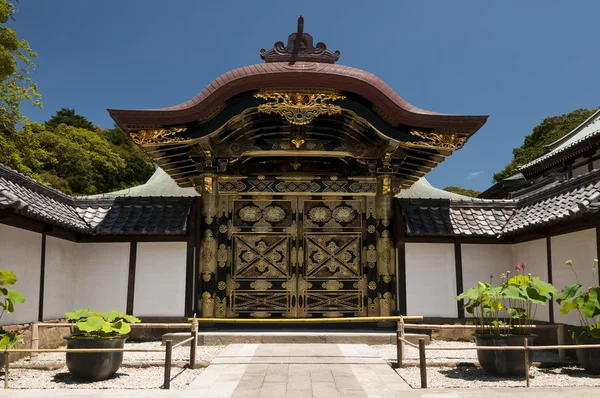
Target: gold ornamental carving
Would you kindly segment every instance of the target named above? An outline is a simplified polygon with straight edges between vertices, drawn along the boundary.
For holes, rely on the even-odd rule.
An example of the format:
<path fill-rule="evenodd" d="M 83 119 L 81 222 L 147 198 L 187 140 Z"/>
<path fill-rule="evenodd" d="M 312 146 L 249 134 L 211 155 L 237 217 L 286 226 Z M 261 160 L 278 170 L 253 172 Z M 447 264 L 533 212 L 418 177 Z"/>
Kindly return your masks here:
<path fill-rule="evenodd" d="M 212 293 L 206 292 L 205 291 L 202 295 L 200 308 L 201 308 L 201 317 L 205 318 L 212 317 L 214 313 L 214 299 L 211 294 Z"/>
<path fill-rule="evenodd" d="M 326 290 L 330 291 L 334 291 L 342 289 L 344 285 L 340 282 L 335 280 L 330 280 L 323 283 L 322 282 L 322 287 Z"/>
<path fill-rule="evenodd" d="M 254 95 L 255 98 L 261 98 L 270 102 L 258 106 L 258 113 L 271 114 L 276 113 L 286 119 L 290 124 L 297 125 L 306 125 L 310 123 L 317 117 L 321 115 L 340 115 L 342 110 L 340 106 L 330 104 L 325 101 L 333 101 L 346 98 L 335 91 L 312 92 L 314 91 L 262 91 Z M 294 143 L 298 149 L 303 143 L 299 141 Z"/>
<path fill-rule="evenodd" d="M 167 129 L 141 130 L 128 133 L 135 143 L 139 145 L 162 144 L 184 142 L 190 141 L 190 139 L 175 136 L 176 134 L 187 131 L 187 127 L 175 127 Z"/>
<path fill-rule="evenodd" d="M 250 287 L 255 290 L 260 291 L 264 291 L 269 289 L 273 286 L 272 283 L 265 280 L 256 280 L 250 284 Z"/>
<path fill-rule="evenodd" d="M 417 142 L 407 142 L 406 144 L 414 146 L 420 146 L 441 149 L 447 149 L 454 150 L 462 148 L 466 141 L 467 137 L 451 133 L 444 134 L 444 133 L 427 132 L 420 130 L 411 130 L 410 134 L 421 138 L 425 141 Z"/>

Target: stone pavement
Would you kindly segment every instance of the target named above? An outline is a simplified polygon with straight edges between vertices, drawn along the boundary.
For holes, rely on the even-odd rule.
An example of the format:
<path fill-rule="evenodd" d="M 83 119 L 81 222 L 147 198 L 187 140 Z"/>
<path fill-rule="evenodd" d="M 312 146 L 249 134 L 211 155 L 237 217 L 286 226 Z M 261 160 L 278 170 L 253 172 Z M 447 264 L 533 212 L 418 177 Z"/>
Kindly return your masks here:
<path fill-rule="evenodd" d="M 224 349 L 220 354 L 203 373 L 190 384 L 189 388 L 197 391 L 197 397 L 226 398 L 238 398 L 331 397 L 388 397 L 401 396 L 400 393 L 412 389 L 369 346 L 362 344 L 233 344 Z"/>

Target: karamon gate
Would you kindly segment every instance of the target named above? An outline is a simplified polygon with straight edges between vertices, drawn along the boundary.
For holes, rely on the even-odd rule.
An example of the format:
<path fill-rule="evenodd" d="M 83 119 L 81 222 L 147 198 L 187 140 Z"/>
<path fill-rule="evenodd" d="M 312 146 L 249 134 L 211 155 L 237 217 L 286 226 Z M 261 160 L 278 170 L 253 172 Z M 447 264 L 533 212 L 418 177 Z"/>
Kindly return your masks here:
<path fill-rule="evenodd" d="M 201 198 L 196 225 L 198 278 L 197 295 L 199 315 L 206 317 L 321 317 L 392 315 L 396 310 L 397 285 L 395 244 L 402 239 L 401 231 L 394 231 L 393 195 L 405 189 L 457 149 L 485 123 L 486 117 L 437 114 L 414 107 L 403 100 L 380 79 L 364 71 L 335 64 L 341 53 L 329 51 L 323 43 L 314 44 L 311 36 L 303 31 L 303 21 L 300 17 L 297 32 L 289 36 L 287 43 L 277 42 L 272 49 L 260 53 L 265 63 L 236 69 L 221 76 L 190 101 L 173 107 L 153 110 L 108 110 L 118 125 L 182 187 L 195 187 Z"/>

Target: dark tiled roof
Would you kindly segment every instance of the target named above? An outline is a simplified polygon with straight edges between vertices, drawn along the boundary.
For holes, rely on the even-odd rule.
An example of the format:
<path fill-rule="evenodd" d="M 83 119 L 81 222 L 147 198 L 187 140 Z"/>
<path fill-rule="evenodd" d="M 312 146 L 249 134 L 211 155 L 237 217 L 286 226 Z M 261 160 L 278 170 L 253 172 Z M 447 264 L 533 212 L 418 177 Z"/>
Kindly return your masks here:
<path fill-rule="evenodd" d="M 187 220 L 194 199 L 190 197 L 148 197 L 72 197 L 53 189 L 0 164 L 0 209 L 13 208 L 16 214 L 32 218 L 77 232 L 93 235 L 124 234 L 151 234 L 155 235 L 174 234 L 186 234 Z"/>
<path fill-rule="evenodd" d="M 576 178 L 542 192 L 524 198 L 518 201 L 519 205 L 514 215 L 504 228 L 504 233 L 508 234 L 572 219 L 583 216 L 587 213 L 594 213 L 598 211 L 600 204 L 600 171 L 595 171 Z"/>
<path fill-rule="evenodd" d="M 514 211 L 512 203 L 505 201 L 484 202 L 470 201 L 438 200 L 400 200 L 406 225 L 406 232 L 410 235 L 433 236 L 496 236 L 501 233 L 503 227 L 511 217 Z"/>
<path fill-rule="evenodd" d="M 512 200 L 484 200 L 480 199 L 464 200 L 434 200 L 400 199 L 400 204 L 405 220 L 406 234 L 416 236 L 490 236 L 513 235 L 530 229 L 548 226 L 558 223 L 575 219 L 600 210 L 600 170 L 596 170 L 535 193 Z"/>

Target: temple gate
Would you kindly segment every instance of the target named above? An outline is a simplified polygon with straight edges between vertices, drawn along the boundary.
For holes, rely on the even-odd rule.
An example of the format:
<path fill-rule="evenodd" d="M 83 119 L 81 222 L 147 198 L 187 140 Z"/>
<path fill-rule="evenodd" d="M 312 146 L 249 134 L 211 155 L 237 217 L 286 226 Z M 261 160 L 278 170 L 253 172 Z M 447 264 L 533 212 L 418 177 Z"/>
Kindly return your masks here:
<path fill-rule="evenodd" d="M 182 187 L 195 187 L 200 197 L 189 245 L 196 254 L 188 256 L 196 265 L 198 281 L 196 288 L 197 312 L 204 317 L 325 317 L 390 315 L 396 311 L 396 270 L 392 202 L 393 195 L 406 188 L 465 143 L 485 122 L 487 117 L 438 114 L 417 108 L 404 101 L 385 83 L 368 72 L 335 64 L 341 53 L 329 51 L 323 43 L 313 44 L 313 38 L 303 31 L 303 21 L 300 17 L 297 31 L 289 36 L 287 45 L 278 41 L 271 50 L 259 52 L 265 63 L 236 69 L 221 76 L 190 101 L 173 107 L 153 110 L 108 110 L 116 123 Z"/>

